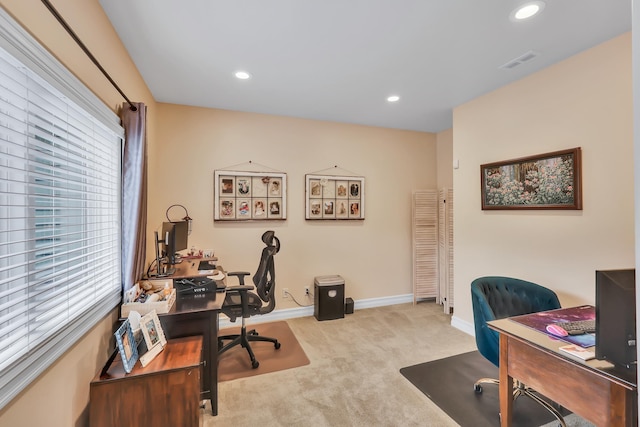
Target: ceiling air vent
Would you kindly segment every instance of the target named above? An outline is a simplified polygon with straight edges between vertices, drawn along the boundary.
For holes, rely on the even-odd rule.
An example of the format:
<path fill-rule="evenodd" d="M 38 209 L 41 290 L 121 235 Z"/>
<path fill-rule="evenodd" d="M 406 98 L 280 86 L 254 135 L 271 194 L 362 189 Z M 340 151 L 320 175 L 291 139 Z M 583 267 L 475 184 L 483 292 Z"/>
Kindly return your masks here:
<path fill-rule="evenodd" d="M 506 63 L 498 68 L 505 69 L 512 69 L 516 67 L 532 60 L 539 56 L 539 52 L 531 51 L 531 50 Z"/>

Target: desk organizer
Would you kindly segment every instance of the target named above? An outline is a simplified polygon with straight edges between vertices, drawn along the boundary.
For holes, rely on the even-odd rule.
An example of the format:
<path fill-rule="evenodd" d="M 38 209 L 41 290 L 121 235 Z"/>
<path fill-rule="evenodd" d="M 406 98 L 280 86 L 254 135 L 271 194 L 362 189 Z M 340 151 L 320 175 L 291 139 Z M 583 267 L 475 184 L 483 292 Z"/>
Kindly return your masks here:
<path fill-rule="evenodd" d="M 168 313 L 171 309 L 176 299 L 176 290 L 172 287 L 169 296 L 165 300 L 154 302 L 147 302 L 143 303 L 135 302 L 127 303 L 121 305 L 121 317 L 126 318 L 131 311 L 137 311 L 142 316 L 154 310 L 159 314 Z"/>

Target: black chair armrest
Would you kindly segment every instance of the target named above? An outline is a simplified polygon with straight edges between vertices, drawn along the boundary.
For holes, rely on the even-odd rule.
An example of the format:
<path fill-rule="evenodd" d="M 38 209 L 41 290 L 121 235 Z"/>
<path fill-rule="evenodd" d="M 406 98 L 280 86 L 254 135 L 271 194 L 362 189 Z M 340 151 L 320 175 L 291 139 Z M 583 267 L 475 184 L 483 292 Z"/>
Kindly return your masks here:
<path fill-rule="evenodd" d="M 236 285 L 234 286 L 228 286 L 224 289 L 227 293 L 232 292 L 244 292 L 249 291 L 254 289 L 254 285 Z"/>
<path fill-rule="evenodd" d="M 244 285 L 244 277 L 250 275 L 250 273 L 249 272 L 241 271 L 237 271 L 235 272 L 226 272 L 227 276 L 233 276 L 238 277 L 239 282 L 241 286 Z"/>

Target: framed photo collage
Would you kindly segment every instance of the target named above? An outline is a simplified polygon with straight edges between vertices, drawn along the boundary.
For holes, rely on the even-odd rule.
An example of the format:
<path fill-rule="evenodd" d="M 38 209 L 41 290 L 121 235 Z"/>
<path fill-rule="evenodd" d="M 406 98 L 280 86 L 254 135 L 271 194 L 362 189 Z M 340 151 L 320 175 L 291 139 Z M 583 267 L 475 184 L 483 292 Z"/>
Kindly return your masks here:
<path fill-rule="evenodd" d="M 323 175 L 306 174 L 306 219 L 312 220 L 316 219 L 329 220 L 337 220 L 341 219 L 354 220 L 360 220 L 364 219 L 364 177 Z"/>
<path fill-rule="evenodd" d="M 230 170 L 215 170 L 214 175 L 214 221 L 246 221 L 283 220 L 287 218 L 287 175 L 283 173 L 234 171 Z M 307 174 L 305 178 L 305 220 L 361 220 L 365 219 L 364 198 L 364 176 L 346 176 Z"/>
<path fill-rule="evenodd" d="M 219 221 L 273 220 L 279 220 L 286 219 L 286 190 L 287 183 L 286 174 L 282 173 L 248 172 L 221 170 L 214 172 L 214 220 Z"/>

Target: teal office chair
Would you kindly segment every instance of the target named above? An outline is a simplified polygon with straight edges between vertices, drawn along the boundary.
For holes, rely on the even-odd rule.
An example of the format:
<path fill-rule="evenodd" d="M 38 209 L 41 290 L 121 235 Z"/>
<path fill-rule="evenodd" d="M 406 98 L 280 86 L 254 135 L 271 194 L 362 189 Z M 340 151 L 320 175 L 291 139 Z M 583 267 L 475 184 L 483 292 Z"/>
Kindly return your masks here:
<path fill-rule="evenodd" d="M 274 344 L 275 349 L 279 349 L 282 345 L 274 338 L 261 336 L 254 330 L 247 331 L 245 319 L 255 315 L 261 315 L 271 312 L 275 307 L 275 273 L 274 256 L 280 251 L 280 242 L 273 231 L 266 231 L 261 237 L 266 246 L 263 250 L 258 268 L 253 277 L 254 286 L 245 284 L 244 277 L 250 274 L 249 272 L 228 272 L 226 276 L 234 276 L 238 278 L 239 286 L 226 286 L 226 295 L 221 310 L 224 314 L 228 316 L 231 322 L 235 322 L 237 317 L 242 317 L 242 322 L 240 334 L 228 335 L 218 337 L 219 356 L 233 347 L 239 345 L 246 349 L 249 355 L 253 369 L 258 368 L 259 364 L 250 345 L 251 341 L 266 341 Z M 224 344 L 225 340 L 230 342 Z"/>
<path fill-rule="evenodd" d="M 472 305 L 474 317 L 475 337 L 479 352 L 497 367 L 499 366 L 499 333 L 489 328 L 486 322 L 498 319 L 554 309 L 561 308 L 557 295 L 552 290 L 530 282 L 514 278 L 495 276 L 476 278 L 471 284 Z M 562 427 L 566 427 L 563 417 L 557 409 L 521 382 L 514 380 L 513 400 L 521 396 L 527 396 L 541 405 L 556 417 Z M 474 390 L 478 393 L 482 393 L 482 383 L 499 384 L 499 380 L 490 378 L 481 378 L 474 383 Z"/>

